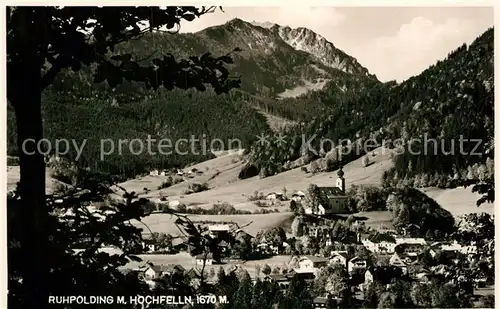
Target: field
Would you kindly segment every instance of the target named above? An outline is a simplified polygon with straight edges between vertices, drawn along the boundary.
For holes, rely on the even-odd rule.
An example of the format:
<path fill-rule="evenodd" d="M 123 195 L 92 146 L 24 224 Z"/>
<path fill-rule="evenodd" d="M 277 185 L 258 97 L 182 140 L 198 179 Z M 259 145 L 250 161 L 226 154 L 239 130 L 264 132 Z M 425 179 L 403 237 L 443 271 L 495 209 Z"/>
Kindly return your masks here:
<path fill-rule="evenodd" d="M 139 180 L 128 181 L 121 184 L 124 188 L 138 192 L 142 192 L 145 186 L 152 191 L 141 195 L 149 198 L 158 199 L 162 196 L 168 196 L 170 201 L 177 200 L 187 205 L 193 204 L 202 207 L 209 207 L 215 203 L 226 202 L 232 204 L 235 208 L 255 210 L 256 206 L 248 202 L 248 197 L 256 191 L 266 194 L 270 192 L 280 192 L 285 188 L 290 195 L 294 190 L 306 190 L 310 184 L 316 184 L 322 186 L 334 185 L 337 177 L 336 171 L 320 173 L 313 175 L 305 173 L 298 168 L 287 171 L 274 176 L 261 179 L 257 176 L 247 179 L 239 180 L 237 176 L 244 164 L 238 153 L 229 153 L 208 161 L 192 166 L 204 172 L 208 166 L 208 171 L 203 175 L 188 179 L 184 182 L 162 190 L 155 190 L 161 181 L 167 178 L 163 176 L 148 176 Z M 353 184 L 380 185 L 380 177 L 384 171 L 390 168 L 392 164 L 388 154 L 380 149 L 374 150 L 375 156 L 369 156 L 373 164 L 365 168 L 361 165 L 361 158 L 346 165 L 343 169 L 345 173 L 346 183 L 348 187 Z M 184 196 L 184 192 L 190 184 L 195 182 L 207 182 L 211 190 Z M 221 173 L 212 178 L 216 170 Z"/>
<path fill-rule="evenodd" d="M 161 196 L 166 196 L 171 201 L 178 201 L 189 206 L 195 205 L 199 207 L 209 208 L 215 203 L 227 202 L 237 209 L 254 211 L 260 208 L 247 199 L 256 191 L 265 194 L 272 192 L 282 192 L 284 187 L 290 195 L 295 190 L 306 190 L 310 184 L 325 185 L 334 185 L 336 178 L 336 171 L 319 173 L 313 175 L 305 173 L 298 168 L 273 176 L 262 179 L 257 176 L 248 179 L 240 180 L 236 177 L 245 163 L 241 156 L 242 152 L 226 152 L 218 153 L 216 158 L 186 168 L 185 172 L 194 168 L 204 173 L 193 177 L 184 177 L 185 181 L 165 189 L 157 190 L 158 186 L 168 177 L 162 176 L 146 176 L 124 182 L 120 185 L 130 191 L 134 191 L 147 198 L 158 201 Z M 423 191 L 455 216 L 473 212 L 483 212 L 494 213 L 494 205 L 490 203 L 477 208 L 475 202 L 480 196 L 471 192 L 471 188 L 442 189 L 434 188 L 424 188 Z M 194 215 L 190 216 L 194 221 L 232 221 L 241 226 L 249 224 L 245 229 L 249 234 L 254 235 L 261 230 L 277 226 L 286 227 L 290 225 L 292 215 L 286 206 L 269 207 L 276 208 L 281 212 L 262 215 L 223 215 L 217 216 L 203 215 Z M 389 152 L 382 148 L 374 150 L 369 160 L 374 163 L 367 167 L 363 167 L 360 159 L 351 162 L 344 167 L 347 188 L 352 185 L 372 185 L 379 186 L 382 173 L 392 166 Z M 143 219 L 143 224 L 134 222 L 145 231 L 161 232 L 176 235 L 180 233 L 171 216 L 162 214 L 154 214 Z M 391 214 L 386 211 L 355 214 L 367 218 L 366 225 L 376 228 L 382 225 L 390 228 Z M 187 195 L 183 194 L 189 185 L 196 182 L 200 183 L 204 182 L 208 183 L 210 189 L 203 192 Z M 13 189 L 19 178 L 19 166 L 7 167 L 8 177 L 8 189 Z M 47 188 L 49 193 L 59 182 L 51 177 L 47 171 Z M 148 188 L 148 192 L 144 192 L 144 188 Z"/>
<path fill-rule="evenodd" d="M 479 207 L 476 206 L 476 202 L 480 195 L 471 192 L 471 188 L 442 189 L 436 188 L 426 188 L 422 191 L 432 198 L 445 209 L 447 210 L 455 216 L 463 215 L 469 213 L 485 212 L 490 214 L 494 214 L 494 203 L 487 203 L 483 204 Z"/>
<path fill-rule="evenodd" d="M 253 261 L 245 261 L 247 262 L 238 261 L 230 262 L 226 264 L 210 265 L 206 265 L 205 269 L 208 271 L 213 268 L 216 272 L 221 266 L 225 269 L 236 266 L 237 267 L 246 270 L 252 278 L 255 278 L 256 272 L 256 265 L 258 265 L 262 268 L 266 264 L 272 267 L 280 266 L 278 267 L 288 266 L 292 256 L 274 256 L 270 258 Z M 173 255 L 159 255 L 155 254 L 139 255 L 143 262 L 131 262 L 124 267 L 134 268 L 144 264 L 146 262 L 151 262 L 155 264 L 165 265 L 170 264 L 177 264 L 182 266 L 188 270 L 196 265 L 195 259 L 187 253 L 181 253 Z"/>
<path fill-rule="evenodd" d="M 285 224 L 292 217 L 292 213 L 271 213 L 263 215 L 262 214 L 254 215 L 190 215 L 189 218 L 193 221 L 222 221 L 233 222 L 241 226 L 247 226 L 243 229 L 251 235 L 255 236 L 260 231 Z M 138 227 L 143 228 L 144 232 L 149 232 L 145 225 L 154 232 L 160 232 L 178 236 L 182 235 L 174 222 L 176 218 L 173 216 L 165 214 L 153 214 L 141 220 L 142 224 L 136 221 L 132 223 Z"/>
<path fill-rule="evenodd" d="M 237 209 L 253 211 L 259 209 L 254 203 L 248 201 L 248 197 L 256 191 L 266 194 L 270 192 L 282 192 L 284 187 L 289 194 L 296 190 L 306 190 L 309 184 L 316 184 L 321 186 L 334 185 L 336 178 L 336 171 L 319 173 L 313 175 L 304 173 L 299 167 L 261 180 L 258 176 L 242 180 L 237 177 L 239 172 L 245 163 L 238 152 L 229 153 L 225 152 L 218 157 L 190 167 L 204 171 L 204 175 L 187 178 L 185 182 L 160 190 L 155 189 L 167 178 L 163 176 L 148 176 L 120 184 L 129 190 L 140 192 L 146 187 L 152 191 L 140 195 L 157 201 L 162 196 L 167 196 L 170 201 L 176 200 L 187 205 L 194 205 L 205 208 L 211 207 L 215 203 L 226 202 L 231 204 Z M 478 208 L 475 204 L 480 195 L 471 192 L 471 188 L 440 189 L 436 188 L 425 188 L 421 190 L 435 200 L 444 208 L 456 216 L 472 212 L 483 212 L 494 213 L 493 203 L 485 204 Z M 392 164 L 389 153 L 382 148 L 377 148 L 370 157 L 371 165 L 367 167 L 363 167 L 360 159 L 351 162 L 344 167 L 346 186 L 357 185 L 372 185 L 379 186 L 382 173 L 390 168 Z M 188 195 L 184 194 L 190 183 L 196 183 L 208 182 L 210 190 Z"/>
<path fill-rule="evenodd" d="M 281 192 L 284 186 L 290 194 L 294 190 L 306 190 L 308 185 L 312 183 L 320 185 L 333 185 L 336 178 L 336 171 L 328 173 L 319 173 L 314 175 L 306 174 L 298 168 L 273 176 L 262 179 L 255 177 L 243 180 L 238 180 L 237 175 L 244 163 L 240 158 L 240 153 L 222 153 L 219 157 L 193 166 L 200 170 L 208 170 L 207 175 L 197 176 L 182 183 L 163 190 L 153 190 L 143 196 L 155 199 L 161 195 L 168 196 L 171 201 L 176 200 L 187 205 L 194 205 L 204 208 L 210 207 L 215 203 L 226 202 L 231 204 L 237 209 L 254 211 L 259 208 L 252 202 L 248 202 L 248 196 L 257 191 L 266 194 L 274 191 Z M 432 188 L 426 188 L 421 190 L 435 200 L 444 208 L 456 216 L 472 212 L 483 212 L 494 213 L 494 207 L 491 203 L 476 207 L 475 203 L 479 196 L 471 192 L 469 188 L 444 189 Z M 363 168 L 359 158 L 344 167 L 347 187 L 354 184 L 379 185 L 382 172 L 393 166 L 389 155 L 380 148 L 374 151 L 375 155 L 369 158 L 374 164 Z M 245 229 L 254 236 L 259 230 L 283 224 L 292 215 L 288 213 L 275 213 L 263 215 L 200 216 L 192 216 L 194 220 L 233 221 L 241 225 L 254 222 Z M 169 216 L 154 214 L 143 221 L 154 231 L 175 234 L 180 233 Z M 358 213 L 356 216 L 368 218 L 365 222 L 367 225 L 375 228 L 380 226 L 391 227 L 391 214 L 387 211 Z M 189 183 L 208 181 L 211 190 L 189 195 L 183 195 L 183 191 L 187 188 Z M 145 183 L 138 184 L 132 180 L 122 185 L 138 191 L 143 187 Z M 219 175 L 207 181 L 214 170 L 220 171 Z M 275 207 L 281 211 L 286 211 L 286 207 Z"/>
<path fill-rule="evenodd" d="M 7 166 L 7 191 L 13 190 L 15 189 L 17 184 L 20 180 L 20 171 L 19 166 Z M 46 175 L 46 190 L 49 194 L 55 190 L 53 189 L 56 189 L 58 185 L 62 184 L 61 182 L 51 177 L 49 168 L 48 170 L 47 168 Z"/>

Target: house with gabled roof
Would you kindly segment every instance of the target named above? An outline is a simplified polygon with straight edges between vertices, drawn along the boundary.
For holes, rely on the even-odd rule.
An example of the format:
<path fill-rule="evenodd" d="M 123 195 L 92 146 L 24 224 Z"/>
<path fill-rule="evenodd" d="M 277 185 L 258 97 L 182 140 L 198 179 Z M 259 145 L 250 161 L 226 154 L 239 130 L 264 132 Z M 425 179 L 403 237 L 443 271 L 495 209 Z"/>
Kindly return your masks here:
<path fill-rule="evenodd" d="M 407 270 L 407 265 L 408 265 L 410 261 L 409 261 L 404 257 L 399 254 L 395 253 L 391 256 L 391 257 L 389 261 L 389 265 L 400 268 L 402 270 L 403 274 L 407 274 L 408 268 Z"/>
<path fill-rule="evenodd" d="M 207 254 L 199 254 L 195 257 L 196 261 L 196 265 L 200 266 L 207 265 L 211 265 L 215 264 L 220 263 L 220 260 L 215 258 L 213 254 L 211 252 Z"/>
<path fill-rule="evenodd" d="M 389 261 L 389 265 L 401 268 L 401 269 L 405 275 L 409 274 L 410 272 L 410 268 L 412 268 L 414 272 L 415 270 L 419 264 L 417 256 L 413 255 L 410 255 L 402 253 L 397 253 L 396 251 L 391 257 Z"/>
<path fill-rule="evenodd" d="M 228 224 L 213 224 L 208 226 L 208 230 L 210 234 L 212 237 L 223 238 L 227 236 L 231 230 L 231 226 Z"/>
<path fill-rule="evenodd" d="M 271 200 L 282 200 L 283 198 L 283 193 L 275 192 L 271 192 L 267 194 L 266 199 Z"/>
<path fill-rule="evenodd" d="M 292 198 L 291 198 L 292 200 L 298 202 L 296 201 L 301 201 L 304 197 L 305 199 L 306 194 L 303 192 L 299 190 L 300 191 L 297 191 L 292 194 Z"/>
<path fill-rule="evenodd" d="M 417 255 L 421 253 L 427 246 L 427 241 L 423 238 L 415 238 L 401 237 L 397 237 L 396 239 L 395 237 L 396 244 L 395 251 L 398 252 L 408 255 L 416 256 Z"/>
<path fill-rule="evenodd" d="M 393 279 L 398 279 L 404 276 L 403 272 L 400 267 L 390 266 L 370 266 L 366 271 L 364 275 L 364 285 L 368 284 L 375 281 L 387 286 L 390 285 Z"/>
<path fill-rule="evenodd" d="M 379 254 L 393 254 L 396 246 L 396 242 L 395 238 L 391 235 L 383 233 L 377 233 L 373 235 L 370 235 L 366 238 L 361 240 L 362 245 L 371 252 Z"/>
<path fill-rule="evenodd" d="M 317 309 L 328 308 L 332 300 L 326 297 L 317 297 L 313 299 L 312 304 L 314 309 Z"/>
<path fill-rule="evenodd" d="M 348 263 L 348 258 L 347 251 L 332 251 L 330 262 L 331 265 L 340 265 L 347 269 Z"/>
<path fill-rule="evenodd" d="M 315 256 L 309 255 L 308 255 L 301 257 L 299 260 L 299 268 L 294 271 L 298 272 L 302 272 L 317 273 L 320 269 L 321 268 L 328 265 L 329 259 L 322 257 Z"/>
<path fill-rule="evenodd" d="M 268 282 L 277 283 L 278 285 L 281 289 L 285 289 L 289 286 L 292 275 L 278 274 L 270 274 L 265 276 L 263 281 Z"/>
<path fill-rule="evenodd" d="M 358 256 L 356 256 L 354 257 L 348 261 L 347 268 L 348 272 L 351 273 L 355 271 L 364 270 L 368 267 L 368 261 L 365 259 Z"/>
<path fill-rule="evenodd" d="M 143 271 L 144 277 L 147 280 L 153 280 L 160 279 L 167 275 L 171 275 L 176 272 L 184 273 L 185 269 L 180 265 L 169 264 L 165 265 L 152 264 L 148 264 L 140 269 Z"/>

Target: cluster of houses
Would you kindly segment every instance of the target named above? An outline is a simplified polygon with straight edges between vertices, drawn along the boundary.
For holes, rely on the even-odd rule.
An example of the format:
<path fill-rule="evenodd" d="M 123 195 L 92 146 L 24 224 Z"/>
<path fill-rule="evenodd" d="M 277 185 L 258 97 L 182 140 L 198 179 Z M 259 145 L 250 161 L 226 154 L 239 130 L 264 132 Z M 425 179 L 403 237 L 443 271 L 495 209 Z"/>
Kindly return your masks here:
<path fill-rule="evenodd" d="M 465 254 L 469 257 L 473 257 L 477 249 L 474 245 L 463 246 L 455 242 L 435 242 L 430 244 L 424 238 L 403 237 L 394 237 L 394 242 L 388 241 L 375 242 L 368 239 L 362 239 L 361 242 L 367 250 L 373 253 L 376 257 L 385 256 L 390 257 L 387 265 L 380 265 L 375 261 L 359 256 L 349 256 L 348 251 L 331 251 L 328 256 L 318 256 L 306 255 L 300 257 L 297 267 L 287 274 L 274 274 L 266 276 L 263 280 L 276 282 L 281 288 L 286 288 L 294 276 L 301 276 L 306 282 L 313 283 L 320 273 L 321 269 L 329 265 L 337 265 L 343 267 L 350 276 L 352 290 L 362 292 L 364 287 L 375 280 L 387 285 L 392 284 L 394 279 L 403 278 L 417 282 L 428 283 L 435 279 L 444 280 L 446 273 L 428 270 L 420 262 L 417 256 L 430 247 L 430 253 L 434 256 L 439 251 L 447 253 L 453 259 L 453 254 L 460 253 Z M 314 298 L 314 308 L 323 308 L 329 300 L 326 296 Z M 484 278 L 473 280 L 477 285 L 485 282 Z M 471 294 L 473 286 L 470 281 L 468 286 Z M 454 278 L 454 280 L 465 280 L 465 278 Z"/>
<path fill-rule="evenodd" d="M 173 172 L 166 170 L 160 170 L 156 169 L 150 171 L 149 175 L 154 176 L 170 176 L 176 174 L 174 175 L 181 176 L 186 176 L 190 177 L 191 176 L 203 174 L 203 172 L 202 171 L 195 168 L 193 168 L 185 172 L 183 170 L 177 169 L 177 170 Z"/>
<path fill-rule="evenodd" d="M 284 193 L 280 192 L 270 192 L 266 195 L 266 199 L 269 200 L 280 200 L 282 201 L 286 199 Z M 291 196 L 291 200 L 296 201 L 301 201 L 305 198 L 306 194 L 302 191 L 300 190 L 296 190 L 298 191 L 293 192 Z"/>
<path fill-rule="evenodd" d="M 263 281 L 276 282 L 281 288 L 286 289 L 294 276 L 300 276 L 307 282 L 313 283 L 323 267 L 330 265 L 338 265 L 344 268 L 350 276 L 352 292 L 361 291 L 366 284 L 374 281 L 378 281 L 388 285 L 395 279 L 403 277 L 413 281 L 425 283 L 438 278 L 444 280 L 446 273 L 428 269 L 418 259 L 425 250 L 434 258 L 439 254 L 445 254 L 448 261 L 454 261 L 460 254 L 471 260 L 477 256 L 478 247 L 473 243 L 464 246 L 456 241 L 448 242 L 436 242 L 430 243 L 420 236 L 420 226 L 410 224 L 399 234 L 394 230 L 386 229 L 375 234 L 364 234 L 355 232 L 346 242 L 361 245 L 368 251 L 372 253 L 372 257 L 348 254 L 347 251 L 333 251 L 326 253 L 322 256 L 310 255 L 301 256 L 298 260 L 297 267 L 285 274 L 271 274 L 264 276 Z M 348 212 L 348 204 L 345 186 L 344 172 L 340 168 L 335 187 L 317 187 L 313 190 L 315 205 L 304 205 L 305 214 L 315 215 L 319 217 L 330 214 L 342 214 Z M 212 265 L 222 263 L 220 257 L 215 257 L 211 254 L 196 255 L 196 262 L 192 269 L 186 270 L 180 266 L 164 266 L 147 265 L 142 271 L 144 280 L 154 280 L 176 271 L 195 278 L 203 265 Z M 226 239 L 227 233 L 241 233 L 252 237 L 241 230 L 236 230 L 230 223 L 208 224 L 208 231 L 213 238 Z M 263 238 L 258 243 L 254 245 L 253 250 L 274 255 L 283 254 L 284 249 L 289 245 L 286 241 L 279 245 Z M 309 236 L 318 239 L 326 239 L 326 246 L 332 245 L 335 240 L 324 236 L 330 234 L 330 226 L 312 225 L 306 229 Z M 329 300 L 325 297 L 317 297 L 314 301 L 315 308 L 324 308 Z M 302 201 L 307 194 L 297 190 L 290 198 L 295 201 Z M 274 200 L 283 199 L 283 194 L 272 192 L 267 195 L 267 199 Z M 220 244 L 222 254 L 230 250 L 230 244 L 223 240 Z M 379 263 L 372 258 L 387 259 L 387 263 Z"/>
<path fill-rule="evenodd" d="M 349 275 L 352 282 L 351 289 L 355 292 L 362 292 L 367 283 L 378 281 L 387 285 L 391 284 L 392 280 L 404 277 L 413 281 L 425 283 L 438 278 L 444 278 L 445 274 L 427 269 L 419 263 L 418 255 L 425 250 L 430 250 L 431 255 L 440 252 L 465 254 L 469 257 L 474 255 L 477 249 L 474 245 L 463 246 L 455 242 L 440 242 L 428 243 L 424 238 L 401 236 L 397 236 L 390 240 L 377 240 L 361 237 L 360 243 L 377 257 L 384 256 L 390 257 L 388 264 L 382 266 L 374 261 L 357 255 L 350 256 L 347 251 L 332 251 L 326 256 L 303 255 L 299 258 L 296 267 L 284 274 L 271 274 L 263 276 L 262 280 L 270 282 L 276 282 L 281 289 L 286 289 L 294 276 L 299 276 L 311 285 L 320 273 L 321 269 L 329 265 L 337 265 L 343 267 Z M 167 275 L 170 276 L 176 272 L 192 279 L 197 279 L 202 265 L 213 265 L 221 262 L 214 258 L 212 254 L 202 254 L 197 256 L 195 265 L 189 271 L 179 265 L 155 265 L 149 264 L 137 269 L 141 274 L 142 278 L 152 286 L 157 280 Z M 215 238 L 228 232 L 231 228 L 228 224 L 210 225 L 210 232 Z M 322 308 L 327 302 L 326 296 L 314 298 L 314 308 Z"/>

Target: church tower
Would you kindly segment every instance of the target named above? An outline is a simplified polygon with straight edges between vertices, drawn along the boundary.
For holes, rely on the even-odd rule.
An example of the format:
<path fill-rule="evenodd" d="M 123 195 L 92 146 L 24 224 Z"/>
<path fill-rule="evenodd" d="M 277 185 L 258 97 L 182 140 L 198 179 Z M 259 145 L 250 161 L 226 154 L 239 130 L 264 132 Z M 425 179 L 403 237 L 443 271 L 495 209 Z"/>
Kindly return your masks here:
<path fill-rule="evenodd" d="M 336 186 L 343 192 L 345 193 L 345 182 L 344 173 L 342 169 L 342 167 L 341 166 L 337 173 L 338 177 L 336 182 Z"/>

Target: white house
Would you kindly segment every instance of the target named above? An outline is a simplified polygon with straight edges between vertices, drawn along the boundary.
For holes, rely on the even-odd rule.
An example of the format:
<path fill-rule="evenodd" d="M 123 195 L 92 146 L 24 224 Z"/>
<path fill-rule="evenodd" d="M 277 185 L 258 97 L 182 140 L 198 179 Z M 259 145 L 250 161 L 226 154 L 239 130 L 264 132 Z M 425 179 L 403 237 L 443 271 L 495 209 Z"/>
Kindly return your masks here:
<path fill-rule="evenodd" d="M 468 255 L 473 254 L 477 254 L 477 246 L 473 245 L 469 245 L 467 246 L 463 246 L 460 251 L 462 253 Z"/>
<path fill-rule="evenodd" d="M 395 238 L 396 244 L 395 250 L 397 250 L 397 248 L 400 248 L 402 253 L 413 256 L 415 256 L 419 254 L 424 250 L 427 245 L 426 239 L 422 238 Z"/>
<path fill-rule="evenodd" d="M 143 243 L 143 249 L 149 252 L 154 252 L 155 250 L 155 245 L 153 244 L 149 244 Z"/>
<path fill-rule="evenodd" d="M 226 224 L 213 224 L 208 226 L 208 230 L 211 232 L 228 232 L 230 229 L 230 225 Z"/>
<path fill-rule="evenodd" d="M 389 261 L 389 265 L 394 266 L 400 268 L 405 276 L 408 272 L 408 265 L 412 263 L 413 261 L 411 257 L 398 254 L 399 253 L 394 253 L 391 257 Z"/>
<path fill-rule="evenodd" d="M 283 195 L 282 193 L 272 192 L 271 192 L 267 194 L 266 199 L 271 200 L 282 199 Z"/>
<path fill-rule="evenodd" d="M 368 250 L 371 252 L 379 254 L 393 254 L 396 246 L 396 243 L 391 242 L 387 241 L 374 242 L 370 240 L 366 239 L 361 241 L 362 245 Z"/>
<path fill-rule="evenodd" d="M 340 265 L 344 267 L 345 268 L 347 268 L 348 262 L 347 256 L 347 252 L 345 251 L 333 251 L 330 260 L 330 264 L 333 265 Z"/>
<path fill-rule="evenodd" d="M 442 251 L 446 251 L 459 252 L 462 250 L 462 247 L 458 242 L 454 241 L 456 242 L 448 243 L 442 243 L 440 248 Z"/>
<path fill-rule="evenodd" d="M 168 205 L 170 206 L 168 207 L 176 207 L 180 205 L 180 204 L 179 200 L 171 200 L 173 201 L 169 201 Z"/>
<path fill-rule="evenodd" d="M 152 170 L 151 172 L 150 170 L 150 175 L 154 176 L 158 176 L 159 175 L 159 171 L 157 170 Z"/>
<path fill-rule="evenodd" d="M 217 261 L 215 261 L 212 254 L 210 253 L 206 254 L 208 255 L 202 254 L 200 254 L 196 256 L 196 265 L 201 266 L 205 263 L 205 265 L 212 265 L 217 263 Z"/>
<path fill-rule="evenodd" d="M 168 264 L 170 265 L 147 265 L 144 267 L 140 267 L 142 268 L 139 270 L 143 270 L 144 278 L 146 280 L 151 280 L 158 279 L 166 275 L 170 275 L 177 271 L 182 272 L 182 274 L 185 270 L 182 266 L 178 265 Z"/>
<path fill-rule="evenodd" d="M 437 242 L 432 244 L 431 247 L 430 253 L 433 258 L 436 255 L 439 250 L 447 252 L 459 252 L 465 255 L 472 255 L 477 254 L 477 246 L 473 245 L 470 245 L 464 246 L 455 241 L 452 242 Z"/>
<path fill-rule="evenodd" d="M 295 201 L 300 201 L 305 197 L 305 193 L 299 190 L 300 191 L 297 191 L 292 194 L 292 198 L 291 199 Z"/>
<path fill-rule="evenodd" d="M 209 233 L 214 237 L 219 237 L 225 234 L 229 233 L 229 232 L 231 228 L 228 224 L 214 224 L 216 225 L 212 225 L 208 226 Z"/>
<path fill-rule="evenodd" d="M 156 266 L 148 267 L 144 272 L 144 278 L 147 280 L 151 280 L 159 278 L 161 275 L 161 271 L 159 266 L 155 265 Z"/>
<path fill-rule="evenodd" d="M 357 256 L 348 261 L 347 268 L 348 272 L 351 273 L 357 270 L 363 270 L 367 268 L 368 264 L 366 260 Z"/>
<path fill-rule="evenodd" d="M 276 198 L 276 194 L 275 192 L 271 192 L 267 194 L 266 198 L 269 200 L 277 199 Z"/>
<path fill-rule="evenodd" d="M 298 272 L 304 272 L 317 273 L 320 269 L 321 268 L 328 265 L 329 260 L 327 258 L 308 255 L 304 256 L 299 259 L 299 265 Z"/>

